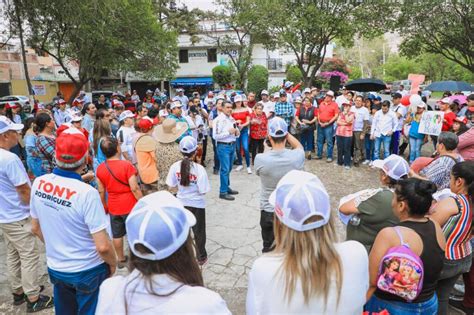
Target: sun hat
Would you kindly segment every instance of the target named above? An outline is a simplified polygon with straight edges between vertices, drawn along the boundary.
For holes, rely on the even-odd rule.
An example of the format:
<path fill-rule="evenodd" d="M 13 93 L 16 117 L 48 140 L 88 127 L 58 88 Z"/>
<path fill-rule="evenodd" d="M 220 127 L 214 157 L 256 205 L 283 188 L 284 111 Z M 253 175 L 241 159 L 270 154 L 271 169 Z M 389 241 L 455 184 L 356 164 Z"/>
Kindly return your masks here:
<path fill-rule="evenodd" d="M 395 180 L 400 180 L 404 176 L 409 174 L 410 167 L 407 161 L 398 155 L 393 154 L 383 160 L 377 160 L 373 161 L 373 166 L 380 169 L 384 171 L 386 175 Z"/>
<path fill-rule="evenodd" d="M 135 114 L 133 112 L 129 110 L 126 110 L 124 111 L 120 114 L 119 119 L 120 122 L 128 118 L 134 118 L 135 116 Z"/>
<path fill-rule="evenodd" d="M 6 133 L 6 132 L 11 130 L 15 131 L 19 131 L 23 130 L 24 126 L 23 124 L 17 124 L 13 122 L 8 118 L 5 116 L 0 116 L 0 134 Z"/>
<path fill-rule="evenodd" d="M 196 224 L 196 219 L 190 211 L 185 209 L 182 203 L 170 193 L 166 191 L 159 191 L 146 196 L 140 199 L 135 205 L 125 222 L 129 246 L 134 255 L 143 259 L 155 261 L 164 259 L 170 256 L 180 248 L 187 240 L 190 232 L 190 228 Z M 153 253 L 143 253 L 135 249 L 136 244 L 142 244 Z"/>
<path fill-rule="evenodd" d="M 306 88 L 303 90 L 303 94 L 310 93 L 311 92 L 310 88 Z"/>
<path fill-rule="evenodd" d="M 177 100 L 175 100 L 171 103 L 170 108 L 171 110 L 178 107 L 182 107 L 183 105 L 182 106 L 181 101 Z"/>
<path fill-rule="evenodd" d="M 162 124 L 157 126 L 154 132 L 154 136 L 159 142 L 164 143 L 170 143 L 175 141 L 185 133 L 188 129 L 187 123 L 183 122 L 178 122 L 171 118 L 166 118 Z"/>
<path fill-rule="evenodd" d="M 274 207 L 276 216 L 283 224 L 292 229 L 301 232 L 310 230 L 321 227 L 329 222 L 331 210 L 330 205 L 330 198 L 324 186 L 317 176 L 307 172 L 296 170 L 292 170 L 280 179 L 275 189 L 270 196 L 269 203 Z M 307 219 L 314 216 L 318 216 L 323 219 L 314 222 L 304 223 Z"/>
<path fill-rule="evenodd" d="M 325 95 L 328 96 L 334 97 L 334 92 L 330 90 L 328 90 Z"/>
<path fill-rule="evenodd" d="M 240 95 L 235 95 L 234 98 L 234 103 L 237 102 L 242 102 L 243 100 L 242 96 Z"/>
<path fill-rule="evenodd" d="M 279 117 L 275 117 L 269 121 L 269 125 L 268 127 L 270 136 L 275 138 L 282 137 L 286 136 L 288 133 L 288 126 L 286 122 L 281 118 Z"/>
<path fill-rule="evenodd" d="M 195 138 L 191 136 L 184 136 L 179 143 L 179 148 L 182 153 L 191 153 L 195 151 L 199 147 Z"/>
<path fill-rule="evenodd" d="M 268 97 L 269 93 L 267 90 L 262 90 L 260 94 L 263 95 L 267 95 Z"/>
<path fill-rule="evenodd" d="M 60 133 L 60 135 L 56 138 L 55 149 L 55 156 L 58 166 L 74 167 L 76 163 L 82 160 L 88 153 L 89 145 L 88 141 L 82 132 L 75 128 L 69 128 Z"/>

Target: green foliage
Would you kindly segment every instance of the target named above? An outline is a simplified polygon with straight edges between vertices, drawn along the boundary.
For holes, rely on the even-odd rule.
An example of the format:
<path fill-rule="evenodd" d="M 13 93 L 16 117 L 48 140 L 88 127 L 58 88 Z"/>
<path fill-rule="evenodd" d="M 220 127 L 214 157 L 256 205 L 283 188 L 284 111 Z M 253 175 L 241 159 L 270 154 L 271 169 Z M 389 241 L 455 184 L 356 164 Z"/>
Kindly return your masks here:
<path fill-rule="evenodd" d="M 390 82 L 398 80 L 407 79 L 410 73 L 418 73 L 419 69 L 416 61 L 401 56 L 395 55 L 389 57 L 384 67 L 386 72 L 384 79 L 386 82 Z"/>
<path fill-rule="evenodd" d="M 177 35 L 174 31 L 165 30 L 157 20 L 153 10 L 151 0 L 101 0 L 93 1 L 71 0 L 22 0 L 26 3 L 25 10 L 28 17 L 29 30 L 28 39 L 29 45 L 39 51 L 43 51 L 54 57 L 62 67 L 66 74 L 75 84 L 77 92 L 88 81 L 99 78 L 104 69 L 110 72 L 117 71 L 137 71 L 146 76 L 162 78 L 172 78 L 177 67 Z M 75 62 L 79 68 L 78 78 L 71 72 L 68 65 Z"/>
<path fill-rule="evenodd" d="M 270 86 L 269 93 L 272 94 L 278 92 L 281 90 L 281 86 L 272 86 L 271 88 Z"/>
<path fill-rule="evenodd" d="M 234 67 L 223 65 L 217 65 L 219 66 L 215 66 L 212 70 L 212 75 L 213 81 L 219 85 L 222 88 L 227 85 L 231 84 L 231 83 L 234 79 L 235 74 L 233 68 Z"/>
<path fill-rule="evenodd" d="M 360 68 L 361 67 L 355 66 L 350 68 L 349 80 L 353 80 L 357 79 L 362 78 L 362 74 Z"/>
<path fill-rule="evenodd" d="M 248 78 L 247 91 L 251 91 L 256 93 L 256 95 L 260 95 L 260 92 L 268 87 L 268 76 L 269 76 L 267 68 L 261 65 L 255 65 L 250 68 L 250 69 L 248 73 Z"/>
<path fill-rule="evenodd" d="M 297 83 L 302 81 L 303 79 L 303 75 L 299 67 L 295 65 L 291 65 L 287 68 L 286 73 L 286 79 L 293 82 Z"/>
<path fill-rule="evenodd" d="M 325 60 L 320 69 L 321 72 L 327 72 L 338 71 L 347 74 L 351 73 L 350 72 L 349 68 L 343 60 L 338 58 L 331 58 Z"/>
<path fill-rule="evenodd" d="M 471 1 L 454 1 L 432 0 L 426 0 L 422 1 L 403 1 L 397 8 L 400 12 L 394 12 L 395 15 L 399 16 L 398 21 L 397 29 L 404 39 L 401 46 L 401 50 L 404 55 L 412 57 L 427 52 L 441 55 L 453 62 L 458 64 L 468 70 L 474 73 L 474 7 Z"/>

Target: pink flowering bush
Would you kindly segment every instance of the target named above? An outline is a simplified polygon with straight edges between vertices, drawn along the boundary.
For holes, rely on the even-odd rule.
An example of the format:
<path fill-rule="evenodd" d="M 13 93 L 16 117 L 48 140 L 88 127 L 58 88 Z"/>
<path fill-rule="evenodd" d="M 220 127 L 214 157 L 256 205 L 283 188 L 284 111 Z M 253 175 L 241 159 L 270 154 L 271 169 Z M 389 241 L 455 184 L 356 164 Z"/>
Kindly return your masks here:
<path fill-rule="evenodd" d="M 340 78 L 341 83 L 343 83 L 347 82 L 348 78 L 348 75 L 339 71 L 324 71 L 326 72 L 322 72 L 317 75 L 318 78 L 327 83 L 329 82 L 331 77 L 334 76 L 339 76 Z"/>

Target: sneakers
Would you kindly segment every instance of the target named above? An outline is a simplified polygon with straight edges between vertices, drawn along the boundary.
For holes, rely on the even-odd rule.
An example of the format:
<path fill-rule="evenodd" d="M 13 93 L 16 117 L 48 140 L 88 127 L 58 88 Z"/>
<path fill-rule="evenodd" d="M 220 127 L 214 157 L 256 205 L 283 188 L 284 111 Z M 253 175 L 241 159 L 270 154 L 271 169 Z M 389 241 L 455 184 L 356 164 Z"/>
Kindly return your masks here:
<path fill-rule="evenodd" d="M 325 161 L 328 163 L 332 163 L 333 161 L 333 159 L 331 158 L 329 158 Z"/>
<path fill-rule="evenodd" d="M 34 302 L 27 301 L 27 313 L 32 313 L 40 311 L 44 309 L 50 308 L 54 306 L 54 304 L 53 297 L 48 296 L 40 294 L 37 300 Z"/>
<path fill-rule="evenodd" d="M 13 304 L 16 306 L 20 305 L 27 301 L 28 301 L 27 297 L 25 293 L 19 294 L 12 293 L 14 301 Z M 43 291 L 45 287 L 42 285 L 40 285 L 40 292 L 44 292 Z"/>
<path fill-rule="evenodd" d="M 345 171 L 346 170 L 350 170 L 350 166 L 344 166 Z"/>
<path fill-rule="evenodd" d="M 251 167 L 247 167 L 247 172 L 248 174 L 252 174 L 252 172 Z"/>
<path fill-rule="evenodd" d="M 451 299 L 450 297 L 449 301 L 449 305 L 454 308 L 463 312 L 467 315 L 473 315 L 474 313 L 474 308 L 470 308 L 466 307 L 463 305 L 463 301 L 461 300 Z"/>
<path fill-rule="evenodd" d="M 237 171 L 241 171 L 243 168 L 243 167 L 244 166 L 240 165 L 236 167 L 238 168 L 234 169 Z"/>
<path fill-rule="evenodd" d="M 235 199 L 235 197 L 234 197 L 229 194 L 221 194 L 220 193 L 219 198 L 222 199 L 229 201 L 234 201 Z"/>
<path fill-rule="evenodd" d="M 370 161 L 369 160 L 365 160 L 361 163 L 364 165 L 369 165 Z"/>
<path fill-rule="evenodd" d="M 228 188 L 228 194 L 232 195 L 236 195 L 240 193 L 239 192 L 230 188 Z"/>

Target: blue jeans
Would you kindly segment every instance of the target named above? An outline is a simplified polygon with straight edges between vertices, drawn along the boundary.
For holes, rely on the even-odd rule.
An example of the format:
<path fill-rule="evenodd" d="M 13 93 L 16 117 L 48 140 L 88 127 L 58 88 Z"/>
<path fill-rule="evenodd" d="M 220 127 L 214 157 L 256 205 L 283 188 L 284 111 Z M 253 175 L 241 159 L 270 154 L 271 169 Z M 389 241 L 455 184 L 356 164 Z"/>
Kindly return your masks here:
<path fill-rule="evenodd" d="M 83 271 L 70 273 L 54 271 L 48 267 L 49 278 L 54 287 L 54 300 L 55 314 L 60 315 L 78 314 L 85 315 L 94 315 L 98 301 L 99 288 L 101 284 L 109 275 L 109 270 L 107 265 L 104 263 L 93 268 Z"/>
<path fill-rule="evenodd" d="M 386 309 L 390 314 L 397 315 L 436 315 L 438 308 L 438 301 L 435 293 L 432 298 L 424 302 L 418 303 L 413 303 L 394 301 L 388 301 L 377 298 L 374 294 L 364 307 L 364 310 L 370 312 L 380 312 Z"/>
<path fill-rule="evenodd" d="M 239 138 L 236 141 L 237 161 L 237 165 L 242 165 L 242 159 L 241 148 L 243 147 L 245 158 L 246 163 L 247 167 L 250 167 L 250 163 L 249 142 L 249 132 L 248 127 L 245 127 L 241 130 Z"/>
<path fill-rule="evenodd" d="M 330 125 L 325 127 L 321 127 L 318 123 L 317 145 L 317 153 L 318 157 L 322 158 L 323 151 L 323 147 L 325 142 L 327 143 L 327 158 L 333 159 L 333 146 L 334 145 L 333 138 L 334 133 L 333 124 Z"/>
<path fill-rule="evenodd" d="M 380 136 L 375 138 L 374 149 L 374 159 L 380 159 L 380 148 L 383 142 L 384 150 L 384 155 L 383 159 L 387 158 L 390 154 L 390 150 L 391 136 L 387 136 L 381 135 Z"/>
<path fill-rule="evenodd" d="M 421 156 L 421 148 L 424 142 L 424 139 L 419 139 L 411 137 L 409 137 L 410 153 L 409 158 L 409 162 L 411 163 L 419 157 Z"/>
<path fill-rule="evenodd" d="M 220 194 L 227 194 L 229 190 L 230 180 L 230 172 L 231 172 L 234 159 L 235 151 L 235 143 L 229 144 L 217 143 L 217 152 L 220 163 Z"/>
<path fill-rule="evenodd" d="M 302 146 L 303 144 L 304 150 L 305 151 L 311 151 L 313 150 L 314 140 L 314 129 L 310 128 L 309 129 L 302 131 L 301 135 L 300 136 Z"/>
<path fill-rule="evenodd" d="M 373 161 L 374 159 L 374 140 L 371 140 L 369 134 L 366 134 L 365 137 L 365 154 L 366 160 Z"/>
<path fill-rule="evenodd" d="M 352 140 L 352 136 L 348 137 L 340 136 L 336 136 L 337 146 L 337 164 L 339 165 L 350 166 L 351 162 L 351 152 Z"/>

